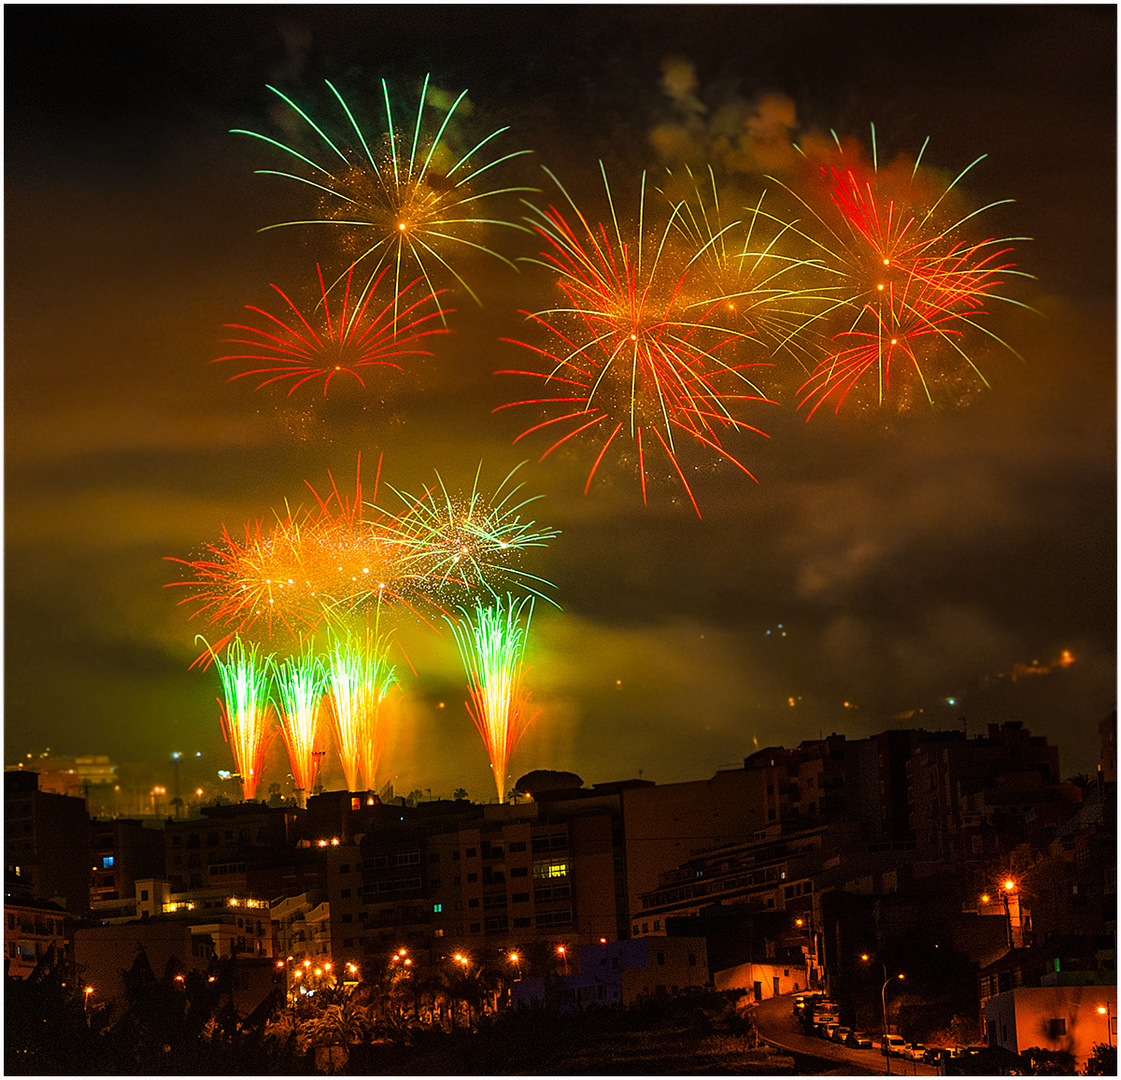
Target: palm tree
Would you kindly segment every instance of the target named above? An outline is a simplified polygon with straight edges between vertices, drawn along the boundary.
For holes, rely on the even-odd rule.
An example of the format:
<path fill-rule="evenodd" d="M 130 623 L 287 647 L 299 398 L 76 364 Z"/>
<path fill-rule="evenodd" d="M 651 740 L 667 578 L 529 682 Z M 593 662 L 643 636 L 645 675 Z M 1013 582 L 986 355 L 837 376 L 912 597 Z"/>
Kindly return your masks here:
<path fill-rule="evenodd" d="M 317 1067 L 324 1065 L 330 1069 L 337 1065 L 340 1069 L 345 1068 L 351 1046 L 367 1041 L 371 1036 L 373 1029 L 369 1019 L 361 1008 L 348 1001 L 331 1003 L 325 1006 L 319 1014 L 301 1024 L 300 1036 L 307 1046 L 315 1051 Z"/>

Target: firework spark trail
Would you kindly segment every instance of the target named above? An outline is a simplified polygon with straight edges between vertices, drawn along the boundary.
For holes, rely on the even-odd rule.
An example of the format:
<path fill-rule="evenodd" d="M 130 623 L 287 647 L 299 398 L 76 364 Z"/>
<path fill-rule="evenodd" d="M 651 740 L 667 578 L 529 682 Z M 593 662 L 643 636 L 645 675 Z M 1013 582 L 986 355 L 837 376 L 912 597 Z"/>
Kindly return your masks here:
<path fill-rule="evenodd" d="M 223 733 L 231 748 L 245 801 L 252 800 L 261 775 L 264 757 L 269 739 L 269 708 L 270 684 L 268 672 L 272 662 L 272 655 L 258 661 L 257 645 L 246 645 L 238 636 L 227 645 L 225 659 L 211 652 L 220 674 L 225 700 L 219 700 Z"/>
<path fill-rule="evenodd" d="M 486 172 L 531 151 L 517 151 L 483 162 L 480 152 L 509 128 L 499 128 L 464 153 L 451 147 L 453 117 L 467 95 L 466 89 L 449 107 L 434 137 L 424 127 L 424 104 L 441 111 L 443 94 L 430 86 L 426 75 L 411 136 L 396 129 L 387 83 L 381 80 L 387 127 L 378 140 L 368 140 L 353 111 L 333 84 L 326 83 L 345 116 L 349 135 L 356 139 L 361 149 L 334 141 L 300 106 L 274 87 L 267 87 L 308 124 L 320 141 L 316 160 L 268 136 L 238 128 L 231 132 L 259 139 L 295 159 L 297 172 L 263 169 L 256 172 L 294 180 L 318 193 L 320 218 L 283 222 L 265 228 L 299 225 L 324 225 L 337 230 L 354 253 L 354 264 L 372 262 L 369 278 L 372 283 L 384 267 L 392 269 L 396 292 L 415 269 L 435 298 L 434 278 L 447 273 L 479 303 L 475 293 L 452 264 L 454 250 L 477 249 L 513 267 L 509 259 L 473 238 L 492 225 L 521 230 L 522 226 L 485 214 L 480 205 L 501 196 L 533 190 L 522 187 L 490 187 Z"/>
<path fill-rule="evenodd" d="M 799 391 L 808 420 L 827 399 L 835 398 L 837 411 L 857 385 L 875 378 L 870 400 L 878 406 L 892 400 L 901 406 L 910 399 L 910 383 L 917 383 L 926 402 L 934 404 L 934 387 L 967 379 L 984 386 L 989 384 L 970 356 L 968 338 L 980 335 L 1016 353 L 982 322 L 992 301 L 1027 307 L 999 291 L 1009 276 L 1024 276 L 1006 258 L 1016 237 L 973 241 L 963 238 L 968 224 L 982 212 L 1012 200 L 1002 200 L 968 212 L 951 209 L 959 201 L 958 182 L 984 158 L 978 158 L 941 191 L 919 168 L 926 143 L 909 169 L 879 169 L 873 127 L 873 166 L 819 164 L 807 198 L 824 195 L 829 208 L 816 209 L 808 200 L 782 184 L 811 213 L 819 233 L 814 239 L 822 267 L 834 280 L 823 292 L 828 298 L 809 322 L 838 323 L 831 344 Z M 837 150 L 843 158 L 845 149 L 834 134 Z M 893 365 L 901 377 L 891 380 Z"/>
<path fill-rule="evenodd" d="M 498 408 L 535 406 L 557 414 L 524 430 L 515 441 L 558 424 L 563 434 L 541 455 L 542 459 L 573 438 L 591 430 L 604 441 L 584 484 L 587 492 L 604 456 L 621 432 L 635 443 L 644 504 L 647 478 L 643 445 L 644 432 L 664 450 L 699 517 L 695 498 L 678 461 L 675 438 L 684 435 L 721 455 L 754 480 L 751 472 L 720 443 L 724 430 L 763 432 L 733 415 L 732 406 L 769 400 L 743 373 L 753 365 L 723 360 L 722 352 L 749 337 L 746 333 L 720 325 L 714 316 L 728 301 L 715 297 L 706 307 L 688 306 L 683 294 L 691 263 L 680 269 L 681 260 L 668 242 L 682 208 L 674 205 L 660 234 L 655 234 L 653 252 L 645 249 L 645 174 L 642 179 L 638 222 L 633 241 L 624 239 L 605 172 L 600 163 L 613 226 L 592 226 L 551 172 L 579 224 L 574 227 L 555 206 L 545 212 L 533 207 L 533 228 L 549 247 L 536 262 L 556 274 L 569 305 L 523 315 L 554 338 L 554 351 L 525 342 L 505 339 L 536 354 L 544 369 L 498 371 L 540 379 L 558 395 L 511 402 Z"/>
<path fill-rule="evenodd" d="M 446 619 L 454 633 L 467 675 L 470 699 L 466 706 L 485 744 L 492 766 L 499 802 L 504 802 L 507 764 L 519 740 L 534 717 L 527 710 L 529 694 L 523 688 L 524 673 L 523 658 L 534 602 L 531 596 L 516 602 L 508 595 L 488 608 L 477 600 L 473 613 L 461 608 L 461 620 Z"/>
<path fill-rule="evenodd" d="M 359 791 L 359 777 L 367 790 L 376 790 L 376 776 L 387 733 L 387 726 L 381 722 L 381 705 L 396 679 L 394 667 L 386 657 L 387 640 L 368 630 L 363 641 L 355 637 L 336 641 L 333 650 L 325 661 L 326 683 L 336 742 L 349 791 Z"/>
<path fill-rule="evenodd" d="M 298 655 L 279 662 L 273 659 L 272 668 L 276 703 L 282 737 L 287 751 L 298 801 L 302 804 L 314 786 L 322 751 L 317 750 L 321 729 L 320 723 L 326 679 L 323 661 L 315 652 L 313 644 L 308 644 Z"/>
<path fill-rule="evenodd" d="M 278 285 L 271 285 L 291 310 L 287 321 L 262 309 L 247 305 L 247 310 L 266 319 L 265 329 L 245 324 L 226 324 L 227 329 L 244 332 L 254 337 L 223 339 L 226 344 L 246 346 L 255 352 L 233 353 L 214 359 L 214 363 L 230 360 L 260 362 L 272 366 L 253 367 L 233 375 L 229 382 L 249 376 L 265 376 L 255 389 L 288 379 L 293 380 L 288 396 L 308 382 L 322 378 L 324 397 L 334 377 L 346 373 L 366 386 L 358 369 L 383 366 L 402 370 L 397 358 L 432 354 L 409 346 L 427 336 L 447 332 L 446 328 L 425 325 L 447 313 L 436 304 L 432 311 L 423 311 L 437 295 L 424 292 L 418 300 L 408 301 L 408 294 L 422 279 L 416 278 L 389 301 L 371 308 L 379 284 L 388 272 L 385 268 L 360 300 L 351 300 L 353 265 L 347 272 L 340 306 L 333 313 L 321 267 L 317 266 L 320 300 L 309 317 Z"/>
<path fill-rule="evenodd" d="M 507 488 L 521 464 L 513 467 L 488 499 L 478 489 L 483 463 L 479 463 L 469 497 L 452 496 L 438 472 L 436 485 L 417 497 L 391 488 L 407 509 L 398 515 L 387 515 L 393 522 L 394 542 L 400 546 L 402 567 L 429 596 L 430 602 L 439 607 L 440 596 L 463 590 L 482 590 L 497 598 L 496 583 L 514 581 L 530 592 L 547 599 L 538 587 L 552 584 L 515 566 L 513 561 L 529 548 L 546 546 L 560 531 L 523 519 L 520 513 L 541 496 L 521 497 L 524 481 Z"/>
<path fill-rule="evenodd" d="M 680 207 L 672 222 L 695 254 L 691 260 L 685 311 L 706 310 L 745 325 L 750 336 L 770 356 L 785 352 L 792 354 L 801 365 L 810 348 L 804 343 L 806 321 L 812 310 L 811 302 L 820 300 L 820 289 L 804 282 L 804 271 L 814 265 L 804 255 L 806 241 L 794 223 L 785 221 L 762 208 L 767 194 L 764 190 L 754 204 L 743 208 L 744 217 L 727 220 L 712 167 L 704 183 L 686 166 L 684 180 L 667 169 L 667 178 L 660 190 L 670 203 Z"/>

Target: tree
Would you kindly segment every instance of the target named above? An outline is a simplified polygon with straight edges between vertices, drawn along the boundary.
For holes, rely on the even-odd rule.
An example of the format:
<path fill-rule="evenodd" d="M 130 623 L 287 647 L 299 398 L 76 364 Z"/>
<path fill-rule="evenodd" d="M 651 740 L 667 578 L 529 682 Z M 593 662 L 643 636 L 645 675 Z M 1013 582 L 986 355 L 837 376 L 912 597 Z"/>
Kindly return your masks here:
<path fill-rule="evenodd" d="M 581 788 L 584 780 L 575 773 L 551 770 L 535 770 L 522 776 L 514 785 L 512 791 L 533 796 L 536 792 Z"/>
<path fill-rule="evenodd" d="M 1095 1045 L 1082 1071 L 1083 1075 L 1092 1076 L 1117 1076 L 1117 1053 L 1116 1046 L 1099 1043 Z"/>
<path fill-rule="evenodd" d="M 453 794 L 453 800 L 466 800 L 469 798 L 468 793 L 464 788 L 460 787 L 455 790 Z"/>

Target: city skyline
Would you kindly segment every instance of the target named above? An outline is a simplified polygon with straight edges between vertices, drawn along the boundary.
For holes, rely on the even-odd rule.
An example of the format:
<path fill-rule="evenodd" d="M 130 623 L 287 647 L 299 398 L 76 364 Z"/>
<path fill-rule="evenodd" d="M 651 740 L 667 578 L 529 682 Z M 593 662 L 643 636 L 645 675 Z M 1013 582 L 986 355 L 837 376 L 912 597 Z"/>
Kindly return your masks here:
<path fill-rule="evenodd" d="M 466 492 L 478 468 L 492 489 L 518 463 L 536 521 L 560 532 L 524 566 L 556 586 L 535 607 L 526 678 L 538 716 L 511 757 L 509 781 L 539 767 L 576 772 L 588 784 L 637 776 L 663 783 L 705 777 L 767 745 L 791 746 L 836 731 L 858 739 L 893 727 L 962 728 L 1016 720 L 1059 745 L 1063 775 L 1095 770 L 1099 720 L 1116 707 L 1112 13 L 1088 9 L 582 8 L 512 13 L 450 8 L 439 30 L 412 8 L 262 8 L 8 11 L 8 118 L 6 763 L 41 748 L 165 766 L 173 750 L 233 768 L 220 728 L 217 671 L 190 669 L 212 627 L 186 617 L 175 559 L 198 559 L 222 534 L 304 505 L 334 482 L 351 497 L 358 463 L 368 498 L 380 463 L 382 482 L 415 493 L 440 481 Z M 770 438 L 742 437 L 734 447 L 759 484 L 713 453 L 691 477 L 700 517 L 667 466 L 652 473 L 645 507 L 632 463 L 606 462 L 583 494 L 595 448 L 539 456 L 552 440 L 512 442 L 526 425 L 498 407 L 515 394 L 493 373 L 526 361 L 504 340 L 526 332 L 517 314 L 550 290 L 531 264 L 517 272 L 482 255 L 468 265 L 481 308 L 461 289 L 449 295 L 448 333 L 427 340 L 414 368 L 324 394 L 258 391 L 221 363 L 223 326 L 270 302 L 269 286 L 311 280 L 324 249 L 296 230 L 257 231 L 307 207 L 266 169 L 261 147 L 229 130 L 292 131 L 268 85 L 322 107 L 324 79 L 338 80 L 365 116 L 377 117 L 382 77 L 414 101 L 426 74 L 447 94 L 469 90 L 470 114 L 510 152 L 532 150 L 513 170 L 545 187 L 544 165 L 598 208 L 601 159 L 622 213 L 633 206 L 642 173 L 662 174 L 685 139 L 706 146 L 744 189 L 760 180 L 761 162 L 736 170 L 725 125 L 789 115 L 797 138 L 834 131 L 889 159 L 918 152 L 950 178 L 986 154 L 969 176 L 969 205 L 1015 200 L 992 211 L 1014 248 L 1027 310 L 1001 313 L 1001 329 L 1023 359 L 985 353 L 991 386 L 962 406 L 862 417 L 824 409 L 808 423 L 789 400 L 758 421 Z M 415 621 L 400 626 L 403 709 L 377 786 L 492 792 L 487 755 L 464 704 L 468 689 L 453 636 Z M 277 740 L 258 799 L 286 771 Z"/>

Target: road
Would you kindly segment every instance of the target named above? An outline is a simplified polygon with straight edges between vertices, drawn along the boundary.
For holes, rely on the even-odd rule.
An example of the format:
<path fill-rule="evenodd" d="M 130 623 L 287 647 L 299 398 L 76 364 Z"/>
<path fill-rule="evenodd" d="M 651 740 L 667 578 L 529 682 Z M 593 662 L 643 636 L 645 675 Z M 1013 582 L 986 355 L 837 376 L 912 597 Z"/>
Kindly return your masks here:
<path fill-rule="evenodd" d="M 896 1075 L 939 1075 L 938 1069 L 932 1066 L 895 1057 L 885 1060 L 878 1047 L 870 1050 L 849 1048 L 818 1036 L 805 1034 L 799 1021 L 792 1015 L 793 994 L 765 999 L 753 1008 L 753 1018 L 760 1038 L 776 1047 L 837 1063 L 837 1073 L 847 1068 L 860 1075 L 885 1074 L 889 1062 L 891 1072 Z"/>

